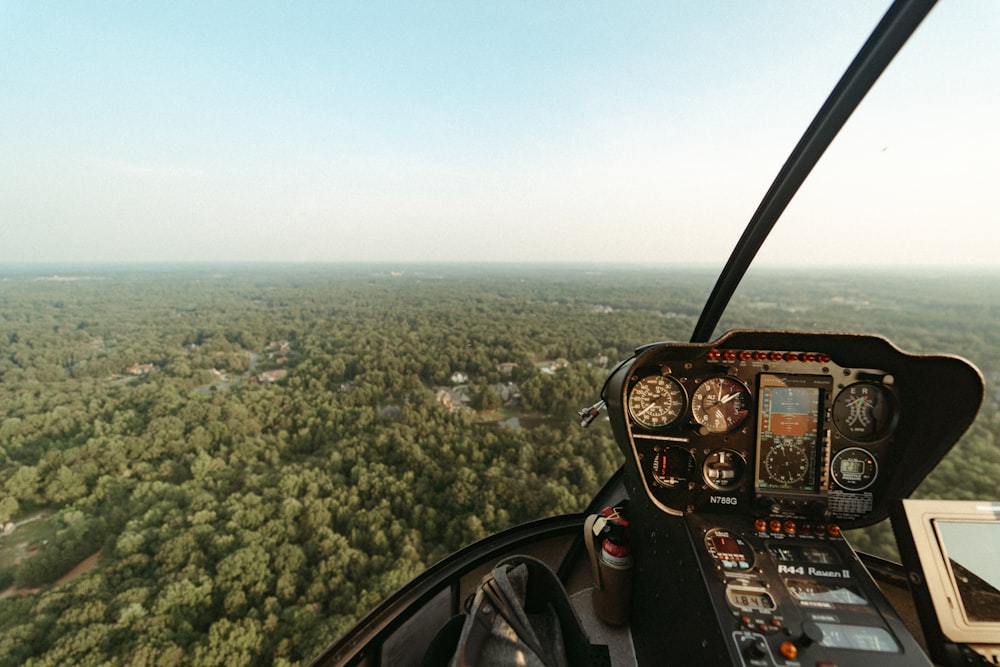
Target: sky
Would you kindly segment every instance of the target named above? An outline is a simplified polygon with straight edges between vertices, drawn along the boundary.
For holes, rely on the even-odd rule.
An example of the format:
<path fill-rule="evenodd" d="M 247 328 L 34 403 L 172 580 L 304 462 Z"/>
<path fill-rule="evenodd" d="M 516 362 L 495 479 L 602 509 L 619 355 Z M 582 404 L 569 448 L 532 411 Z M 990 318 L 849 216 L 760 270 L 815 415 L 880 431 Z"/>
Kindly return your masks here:
<path fill-rule="evenodd" d="M 329 262 L 362 261 L 722 263 L 791 149 L 887 6 L 880 2 L 560 2 L 85 2 L 0 0 L 0 262 Z M 762 263 L 884 265 L 938 263 L 995 266 L 1000 240 L 1000 190 L 994 183 L 1000 149 L 1000 2 L 953 0 L 936 7 L 822 160 L 761 253 Z"/>

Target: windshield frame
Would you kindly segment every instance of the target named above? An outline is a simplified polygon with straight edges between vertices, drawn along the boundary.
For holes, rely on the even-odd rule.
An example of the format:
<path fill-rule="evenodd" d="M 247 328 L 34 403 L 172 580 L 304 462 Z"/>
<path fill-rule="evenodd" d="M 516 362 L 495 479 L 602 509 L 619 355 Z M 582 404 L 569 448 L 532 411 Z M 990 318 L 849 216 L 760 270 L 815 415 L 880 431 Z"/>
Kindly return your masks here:
<path fill-rule="evenodd" d="M 937 0 L 897 0 L 885 14 L 836 85 L 782 167 L 748 224 L 721 273 L 707 301 L 690 339 L 693 344 L 710 340 L 730 300 L 757 253 L 785 209 L 833 140 L 889 64 L 935 5 Z"/>

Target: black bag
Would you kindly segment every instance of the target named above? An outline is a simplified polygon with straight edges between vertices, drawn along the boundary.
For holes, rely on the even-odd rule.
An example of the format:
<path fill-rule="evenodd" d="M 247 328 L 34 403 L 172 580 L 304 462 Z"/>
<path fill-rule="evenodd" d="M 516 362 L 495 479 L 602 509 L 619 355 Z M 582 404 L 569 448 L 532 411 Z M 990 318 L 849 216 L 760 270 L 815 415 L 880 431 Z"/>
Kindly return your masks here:
<path fill-rule="evenodd" d="M 514 664 L 539 667 L 611 666 L 607 647 L 591 645 L 572 607 L 565 590 L 558 578 L 545 564 L 532 557 L 519 555 L 500 561 L 483 580 L 464 619 L 459 638 L 450 663 L 451 667 L 464 667 Z M 464 617 L 457 617 L 441 632 L 452 634 L 445 642 L 452 642 L 458 619 Z"/>

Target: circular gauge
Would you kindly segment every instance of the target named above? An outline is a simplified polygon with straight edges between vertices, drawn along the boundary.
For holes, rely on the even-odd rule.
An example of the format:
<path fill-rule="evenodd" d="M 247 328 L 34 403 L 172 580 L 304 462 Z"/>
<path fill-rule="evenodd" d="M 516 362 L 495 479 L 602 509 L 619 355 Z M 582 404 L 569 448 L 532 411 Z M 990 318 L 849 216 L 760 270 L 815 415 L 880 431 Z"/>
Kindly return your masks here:
<path fill-rule="evenodd" d="M 779 439 L 772 446 L 764 458 L 763 465 L 769 482 L 779 486 L 790 486 L 802 481 L 808 472 L 809 464 L 808 456 L 802 444 L 792 441 L 786 441 Z"/>
<path fill-rule="evenodd" d="M 869 382 L 860 382 L 848 386 L 839 393 L 833 404 L 832 414 L 834 423 L 838 431 L 847 438 L 860 442 L 868 442 L 878 440 L 886 434 L 892 425 L 895 411 L 892 394 L 882 385 Z"/>
<path fill-rule="evenodd" d="M 871 453 L 864 449 L 857 447 L 850 447 L 839 452 L 834 456 L 831 468 L 831 473 L 834 480 L 839 486 L 849 491 L 860 491 L 866 489 L 875 481 L 878 471 L 876 459 Z"/>
<path fill-rule="evenodd" d="M 720 490 L 725 490 L 737 486 L 742 480 L 746 467 L 746 463 L 740 454 L 732 450 L 722 449 L 713 452 L 707 456 L 703 465 L 703 476 L 707 484 L 713 488 Z"/>
<path fill-rule="evenodd" d="M 752 548 L 739 536 L 728 530 L 714 527 L 705 534 L 705 546 L 708 553 L 715 561 L 725 569 L 744 570 L 750 569 L 754 562 L 754 553 Z"/>
<path fill-rule="evenodd" d="M 695 466 L 694 458 L 688 450 L 678 446 L 656 447 L 652 462 L 652 477 L 656 484 L 668 488 L 676 488 L 686 485 L 690 479 Z"/>
<path fill-rule="evenodd" d="M 692 398 L 692 414 L 696 422 L 710 433 L 720 433 L 732 430 L 740 426 L 748 417 L 751 403 L 749 391 L 740 381 L 725 376 L 719 376 L 707 380 L 696 389 Z"/>
<path fill-rule="evenodd" d="M 683 414 L 686 402 L 684 389 L 677 380 L 669 376 L 655 375 L 648 375 L 637 380 L 628 394 L 628 409 L 633 418 L 639 425 L 649 428 L 658 428 L 667 426 L 674 422 Z"/>

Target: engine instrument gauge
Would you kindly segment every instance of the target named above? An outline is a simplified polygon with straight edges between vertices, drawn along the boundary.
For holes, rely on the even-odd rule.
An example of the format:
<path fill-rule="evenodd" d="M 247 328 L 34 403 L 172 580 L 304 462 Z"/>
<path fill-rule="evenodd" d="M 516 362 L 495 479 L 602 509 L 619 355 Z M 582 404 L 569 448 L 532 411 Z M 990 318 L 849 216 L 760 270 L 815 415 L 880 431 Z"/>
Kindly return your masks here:
<path fill-rule="evenodd" d="M 694 458 L 688 450 L 678 446 L 665 446 L 656 448 L 652 462 L 652 477 L 656 484 L 666 488 L 677 488 L 686 485 L 690 479 L 695 466 Z"/>
<path fill-rule="evenodd" d="M 737 429 L 748 417 L 751 400 L 749 390 L 738 380 L 725 376 L 719 376 L 708 379 L 695 390 L 692 399 L 692 415 L 697 423 L 710 433 L 721 433 Z"/>
<path fill-rule="evenodd" d="M 837 430 L 848 439 L 858 442 L 869 442 L 877 440 L 886 435 L 892 425 L 895 411 L 892 395 L 883 385 L 870 382 L 858 382 L 847 387 L 839 393 L 833 404 L 832 417 Z"/>
<path fill-rule="evenodd" d="M 662 428 L 675 422 L 684 412 L 686 405 L 686 399 L 683 387 L 677 380 L 668 375 L 648 375 L 638 379 L 630 390 L 628 397 L 628 408 L 632 417 L 638 424 L 647 428 Z"/>

